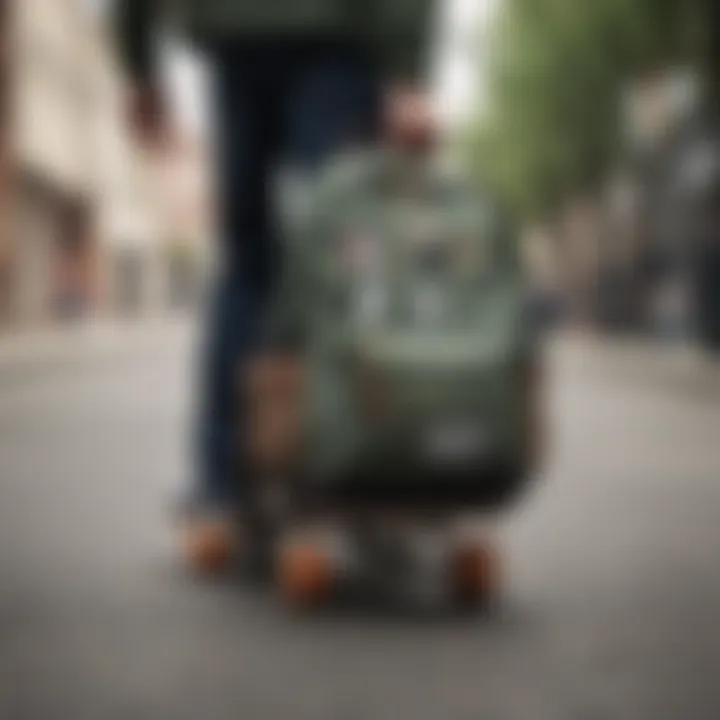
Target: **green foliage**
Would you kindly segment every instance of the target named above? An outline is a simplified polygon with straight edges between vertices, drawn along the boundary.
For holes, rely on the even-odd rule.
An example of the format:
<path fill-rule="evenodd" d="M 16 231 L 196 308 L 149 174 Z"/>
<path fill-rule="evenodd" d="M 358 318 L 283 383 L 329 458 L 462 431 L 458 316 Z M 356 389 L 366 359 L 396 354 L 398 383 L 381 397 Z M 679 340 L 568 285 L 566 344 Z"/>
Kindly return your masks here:
<path fill-rule="evenodd" d="M 512 204 L 519 215 L 536 218 L 553 212 L 568 195 L 592 189 L 619 151 L 621 94 L 628 79 L 681 57 L 689 44 L 686 21 L 696 0 L 540 0 L 505 0 L 489 50 L 491 61 L 489 93 L 490 113 L 472 135 L 471 146 L 475 163 L 485 179 Z"/>

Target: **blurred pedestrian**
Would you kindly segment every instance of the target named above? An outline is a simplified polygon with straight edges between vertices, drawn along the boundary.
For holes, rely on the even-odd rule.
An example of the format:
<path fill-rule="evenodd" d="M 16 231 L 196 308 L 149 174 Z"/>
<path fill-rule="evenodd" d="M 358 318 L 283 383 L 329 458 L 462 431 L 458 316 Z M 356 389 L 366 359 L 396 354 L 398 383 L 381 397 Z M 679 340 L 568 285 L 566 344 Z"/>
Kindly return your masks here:
<path fill-rule="evenodd" d="M 234 380 L 256 346 L 259 321 L 270 299 L 280 264 L 277 215 L 270 190 L 275 170 L 282 161 L 302 170 L 313 169 L 345 145 L 373 140 L 385 120 L 393 132 L 413 132 L 429 121 L 423 76 L 433 0 L 130 0 L 117 0 L 117 26 L 120 49 L 130 77 L 130 117 L 142 142 L 161 146 L 167 129 L 167 116 L 158 67 L 156 38 L 162 21 L 176 21 L 206 54 L 214 76 L 213 108 L 215 121 L 220 222 L 221 269 L 208 322 L 198 416 L 197 472 L 186 524 L 189 560 L 202 569 L 226 567 L 236 547 L 250 556 L 257 547 L 248 523 L 236 522 L 236 510 L 245 508 L 253 486 L 242 458 L 243 425 L 247 422 Z"/>

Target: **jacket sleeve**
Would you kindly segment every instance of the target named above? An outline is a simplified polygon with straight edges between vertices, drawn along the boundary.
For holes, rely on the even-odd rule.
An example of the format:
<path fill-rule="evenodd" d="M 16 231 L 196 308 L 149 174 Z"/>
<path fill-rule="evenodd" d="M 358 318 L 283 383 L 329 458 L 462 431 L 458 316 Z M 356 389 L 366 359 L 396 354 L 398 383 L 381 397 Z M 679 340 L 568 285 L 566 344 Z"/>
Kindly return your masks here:
<path fill-rule="evenodd" d="M 383 68 L 390 80 L 413 83 L 420 82 L 425 78 L 430 57 L 430 43 L 436 0 L 376 0 L 377 5 L 376 18 L 382 64 Z"/>
<path fill-rule="evenodd" d="M 116 0 L 114 12 L 114 29 L 121 61 L 129 75 L 134 79 L 140 81 L 149 81 L 155 78 L 158 72 L 155 40 L 159 13 L 158 0 Z"/>

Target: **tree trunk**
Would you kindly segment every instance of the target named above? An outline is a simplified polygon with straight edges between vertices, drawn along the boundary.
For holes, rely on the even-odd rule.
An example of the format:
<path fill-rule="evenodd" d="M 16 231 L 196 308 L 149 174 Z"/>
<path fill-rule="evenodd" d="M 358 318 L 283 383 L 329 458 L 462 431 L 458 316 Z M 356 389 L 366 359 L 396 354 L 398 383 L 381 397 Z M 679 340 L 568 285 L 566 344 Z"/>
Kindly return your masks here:
<path fill-rule="evenodd" d="M 701 217 L 696 219 L 700 228 L 695 271 L 695 284 L 697 308 L 697 328 L 700 342 L 709 351 L 716 353 L 720 352 L 720 214 L 719 205 L 720 199 L 720 176 L 716 171 L 714 177 L 707 179 L 711 186 L 704 189 L 706 200 Z M 709 117 L 708 138 L 717 141 L 720 136 L 720 3 L 716 0 L 703 0 L 707 33 L 705 72 L 707 84 Z"/>
<path fill-rule="evenodd" d="M 707 50 L 707 61 L 706 68 L 708 84 L 708 89 L 710 96 L 710 102 L 716 121 L 720 123 L 720 4 L 715 0 L 705 0 L 705 4 L 707 16 L 708 37 Z"/>

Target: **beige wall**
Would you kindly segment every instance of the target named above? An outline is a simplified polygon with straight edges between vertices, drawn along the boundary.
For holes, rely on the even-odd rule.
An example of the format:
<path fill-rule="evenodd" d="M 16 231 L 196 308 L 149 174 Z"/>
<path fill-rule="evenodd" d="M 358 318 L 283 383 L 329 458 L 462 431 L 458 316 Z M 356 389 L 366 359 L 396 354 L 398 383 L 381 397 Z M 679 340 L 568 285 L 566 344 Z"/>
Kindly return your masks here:
<path fill-rule="evenodd" d="M 125 124 L 123 81 L 106 31 L 88 11 L 82 0 L 15 0 L 12 30 L 13 83 L 12 118 L 9 141 L 18 178 L 27 175 L 41 179 L 50 193 L 80 201 L 90 210 L 91 232 L 97 255 L 104 259 L 101 273 L 106 296 L 99 305 L 106 311 L 112 311 L 113 263 L 116 250 L 129 246 L 143 256 L 147 269 L 146 307 L 158 306 L 161 291 L 157 259 L 163 232 L 156 162 L 140 153 Z M 49 277 L 41 258 L 41 247 L 52 234 L 52 218 L 44 220 L 45 230 L 32 229 L 29 218 L 40 209 L 19 209 L 14 253 L 15 305 L 20 316 L 38 315 L 24 308 L 41 304 L 48 291 Z M 17 187 L 14 194 L 23 194 Z"/>
<path fill-rule="evenodd" d="M 78 0 L 24 0 L 15 3 L 14 22 L 14 117 L 12 143 L 17 163 L 49 180 L 75 192 L 87 192 L 94 186 L 93 170 L 94 150 L 88 139 L 92 137 L 92 126 L 96 119 L 98 100 L 95 72 L 91 54 L 91 25 Z"/>
<path fill-rule="evenodd" d="M 101 232 L 111 243 L 122 233 L 116 218 L 126 215 L 136 218 L 140 215 L 146 228 L 152 230 L 155 185 L 153 164 L 144 159 L 128 134 L 123 111 L 123 84 L 107 33 L 83 8 L 83 0 L 16 0 L 15 27 L 15 81 L 13 146 L 18 165 L 39 173 L 46 179 L 68 191 L 84 194 L 98 204 Z"/>

